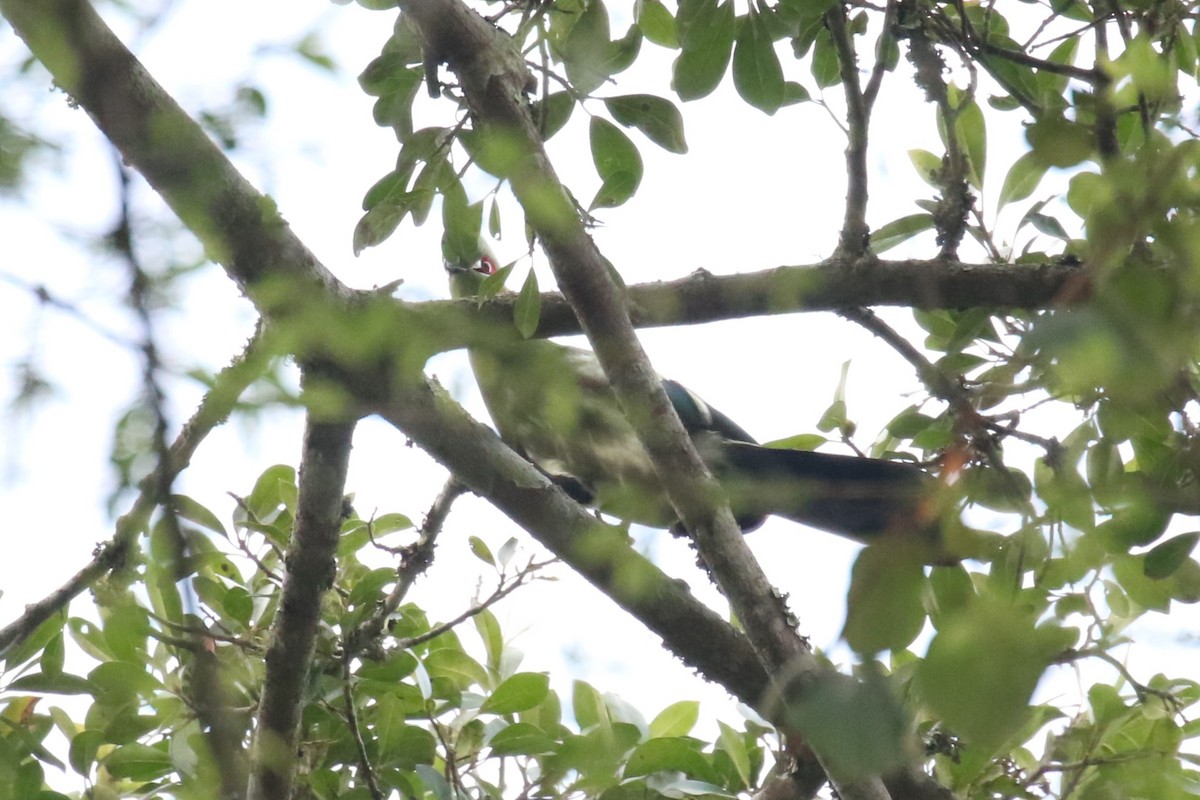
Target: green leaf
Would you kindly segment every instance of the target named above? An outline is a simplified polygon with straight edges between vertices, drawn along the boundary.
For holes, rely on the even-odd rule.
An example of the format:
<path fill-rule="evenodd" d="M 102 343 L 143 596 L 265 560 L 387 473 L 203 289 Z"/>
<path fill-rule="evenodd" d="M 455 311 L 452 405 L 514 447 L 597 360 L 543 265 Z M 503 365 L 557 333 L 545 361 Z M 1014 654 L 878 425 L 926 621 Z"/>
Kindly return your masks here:
<path fill-rule="evenodd" d="M 491 237 L 495 239 L 499 239 L 501 235 L 501 221 L 499 209 L 499 204 L 494 197 L 490 206 L 488 218 L 488 232 Z"/>
<path fill-rule="evenodd" d="M 491 669 L 499 672 L 504 651 L 504 641 L 499 624 L 494 614 L 488 609 L 484 609 L 473 617 L 473 622 L 484 645 L 487 656 L 487 666 Z"/>
<path fill-rule="evenodd" d="M 632 26 L 621 39 L 613 41 L 607 50 L 605 60 L 602 65 L 605 74 L 610 76 L 625 70 L 635 61 L 640 50 L 642 35 L 640 28 L 636 26 Z"/>
<path fill-rule="evenodd" d="M 1090 157 L 1095 147 L 1095 140 L 1088 126 L 1067 120 L 1062 117 L 1047 116 L 1037 120 L 1027 129 L 1026 134 L 1034 156 L 1039 162 L 1048 167 L 1068 168 L 1076 165 Z"/>
<path fill-rule="evenodd" d="M 530 269 L 520 291 L 514 307 L 514 323 L 521 336 L 526 339 L 531 338 L 536 332 L 540 316 L 540 305 L 541 301 L 536 273 L 533 269 Z"/>
<path fill-rule="evenodd" d="M 891 221 L 872 232 L 870 240 L 872 251 L 877 254 L 882 253 L 925 231 L 933 229 L 934 225 L 933 215 L 926 213 L 920 213 L 907 216 Z"/>
<path fill-rule="evenodd" d="M 562 57 L 566 68 L 567 78 L 578 93 L 584 95 L 590 94 L 603 83 L 610 73 L 606 71 L 606 63 L 610 56 L 611 44 L 609 16 L 602 0 L 590 0 L 562 44 Z"/>
<path fill-rule="evenodd" d="M 589 207 L 591 209 L 619 206 L 628 200 L 636 191 L 643 174 L 642 160 L 635 145 L 621 130 L 611 123 L 599 117 L 593 117 L 590 124 L 590 141 L 593 160 L 602 182 L 601 186 Z"/>
<path fill-rule="evenodd" d="M 931 600 L 929 610 L 929 618 L 934 627 L 939 627 L 941 620 L 966 608 L 976 595 L 970 575 L 962 565 L 934 568 L 929 577 L 929 585 L 931 592 Z"/>
<path fill-rule="evenodd" d="M 171 497 L 172 507 L 177 515 L 194 523 L 208 530 L 219 534 L 223 537 L 228 538 L 226 530 L 216 515 L 208 509 L 190 497 L 176 494 Z"/>
<path fill-rule="evenodd" d="M 574 717 L 582 731 L 586 731 L 602 722 L 608 725 L 608 716 L 603 699 L 597 690 L 589 684 L 583 681 L 576 680 L 573 684 L 572 691 L 572 706 Z"/>
<path fill-rule="evenodd" d="M 789 105 L 811 101 L 811 96 L 806 88 L 798 82 L 792 81 L 785 81 L 784 86 L 784 96 L 783 105 Z"/>
<path fill-rule="evenodd" d="M 1172 517 L 1172 513 L 1161 507 L 1149 498 L 1114 508 L 1111 518 L 1097 527 L 1097 532 L 1106 544 L 1110 552 L 1117 553 L 1128 551 L 1132 547 L 1149 544 L 1159 538 L 1165 531 Z"/>
<path fill-rule="evenodd" d="M 719 729 L 719 741 L 722 749 L 728 756 L 740 780 L 744 786 L 752 786 L 754 778 L 751 767 L 750 756 L 743 738 L 738 732 L 725 723 L 718 721 Z"/>
<path fill-rule="evenodd" d="M 719 775 L 697 750 L 696 744 L 687 738 L 652 738 L 638 745 L 630 755 L 624 770 L 625 779 L 663 772 L 681 772 L 689 777 L 698 778 L 713 783 L 718 783 Z"/>
<path fill-rule="evenodd" d="M 254 610 L 254 600 L 251 594 L 241 586 L 233 586 L 227 591 L 223 602 L 223 606 L 227 614 L 235 621 L 244 626 L 249 626 Z"/>
<path fill-rule="evenodd" d="M 524 722 L 518 722 L 500 729 L 487 743 L 496 755 L 537 755 L 555 753 L 559 744 L 543 730 L 532 724 Z"/>
<path fill-rule="evenodd" d="M 673 737 L 684 736 L 691 732 L 698 719 L 699 711 L 699 702 L 686 700 L 674 703 L 661 711 L 650 723 L 649 727 L 650 735 L 656 737 Z"/>
<path fill-rule="evenodd" d="M 82 730 L 71 738 L 69 749 L 68 758 L 71 767 L 79 774 L 85 777 L 90 775 L 91 767 L 95 762 L 97 753 L 101 745 L 105 743 L 105 738 L 103 732 L 99 730 Z"/>
<path fill-rule="evenodd" d="M 162 749 L 137 743 L 121 745 L 104 758 L 104 767 L 113 777 L 142 781 L 151 781 L 164 775 L 173 768 L 169 755 Z"/>
<path fill-rule="evenodd" d="M 813 52 L 811 64 L 811 72 L 818 87 L 822 89 L 839 84 L 841 80 L 840 67 L 836 48 L 828 31 L 823 26 L 817 34 L 813 44 Z"/>
<path fill-rule="evenodd" d="M 385 52 L 371 61 L 358 76 L 358 83 L 366 95 L 378 97 L 406 90 L 411 82 L 414 70 L 410 69 L 408 55 L 401 52 Z M 420 70 L 416 70 L 418 81 L 422 78 Z"/>
<path fill-rule="evenodd" d="M 920 177 L 928 184 L 936 188 L 940 187 L 939 174 L 942 168 L 943 158 L 929 151 L 917 148 L 908 150 L 908 155 L 910 160 Z"/>
<path fill-rule="evenodd" d="M 990 752 L 1000 747 L 1024 722 L 1029 712 L 1028 700 L 1050 660 L 1044 638 L 1029 614 L 999 599 L 978 598 L 966 610 L 946 618 L 930 645 L 926 659 L 917 666 L 917 688 L 929 707 L 944 719 L 946 725 L 970 742 Z"/>
<path fill-rule="evenodd" d="M 487 298 L 492 297 L 505 290 L 505 286 L 509 275 L 515 266 L 515 262 L 501 267 L 493 274 L 486 277 L 480 285 L 478 295 L 481 298 Z"/>
<path fill-rule="evenodd" d="M 484 701 L 480 709 L 482 713 L 509 714 L 530 709 L 540 704 L 547 697 L 549 685 L 549 676 L 542 673 L 517 673 L 502 682 Z"/>
<path fill-rule="evenodd" d="M 951 84 L 948 88 L 950 100 L 958 109 L 955 119 L 955 130 L 957 138 L 962 144 L 968 159 L 970 184 L 977 189 L 982 189 L 986 160 L 986 125 L 981 109 L 974 99 L 967 100 L 963 105 L 966 94 Z"/>
<path fill-rule="evenodd" d="M 637 0 L 635 7 L 635 19 L 644 36 L 653 43 L 668 48 L 675 49 L 679 47 L 675 19 L 660 0 Z"/>
<path fill-rule="evenodd" d="M 606 107 L 617 122 L 627 127 L 631 126 L 636 128 L 661 147 L 673 153 L 684 154 L 688 149 L 684 134 L 683 119 L 677 107 L 671 101 L 650 94 L 632 94 L 619 96 L 605 100 Z"/>
<path fill-rule="evenodd" d="M 1071 239 L 1056 218 L 1043 214 L 1034 212 L 1026 215 L 1026 219 L 1031 222 L 1035 229 L 1042 233 L 1067 242 Z"/>
<path fill-rule="evenodd" d="M 440 771 L 427 764 L 418 764 L 415 769 L 425 787 L 429 790 L 435 800 L 453 800 L 458 797 L 457 793 L 452 792 L 448 782 Z"/>
<path fill-rule="evenodd" d="M 372 531 L 375 536 L 383 536 L 392 533 L 412 529 L 414 526 L 410 518 L 402 514 L 393 512 L 379 516 L 371 521 L 371 525 Z"/>
<path fill-rule="evenodd" d="M 94 668 L 87 676 L 93 687 L 97 703 L 114 706 L 118 706 L 131 702 L 136 698 L 147 699 L 163 688 L 161 682 L 146 670 L 146 664 L 118 661 L 109 661 Z"/>
<path fill-rule="evenodd" d="M 540 126 L 540 131 L 544 139 L 548 140 L 564 127 L 569 120 L 576 105 L 573 95 L 566 91 L 561 91 L 548 94 L 544 99 L 533 103 L 531 111 L 532 117 Z"/>
<path fill-rule="evenodd" d="M 15 667 L 41 653 L 50 643 L 54 639 L 60 636 L 63 626 L 67 619 L 66 614 L 60 611 L 53 614 L 27 637 L 10 646 L 3 654 L 3 661 L 8 669 Z"/>
<path fill-rule="evenodd" d="M 252 491 L 245 499 L 247 509 L 261 522 L 271 523 L 282 510 L 289 510 L 293 508 L 296 494 L 296 476 L 295 467 L 279 464 L 267 468 L 258 478 Z"/>
<path fill-rule="evenodd" d="M 1024 154 L 1015 161 L 1006 176 L 999 195 L 998 204 L 1000 208 L 1011 202 L 1022 200 L 1028 197 L 1034 192 L 1044 176 L 1048 168 L 1034 153 L 1029 152 Z"/>
<path fill-rule="evenodd" d="M 770 115 L 774 114 L 784 102 L 784 81 L 782 68 L 774 47 L 774 42 L 761 15 L 753 9 L 742 21 L 733 54 L 733 78 L 735 87 L 741 97 L 749 104 Z"/>
<path fill-rule="evenodd" d="M 682 51 L 674 63 L 672 86 L 681 100 L 688 101 L 705 97 L 719 85 L 728 66 L 736 32 L 736 24 L 732 0 L 727 0 L 719 6 L 716 0 L 686 0 L 681 4 L 677 21 Z"/>
<path fill-rule="evenodd" d="M 436 741 L 432 733 L 422 728 L 406 723 L 406 710 L 402 702 L 389 694 L 379 698 L 375 711 L 375 729 L 377 736 L 378 751 L 383 757 L 382 766 L 398 766 L 403 769 L 413 769 L 419 764 L 433 764 L 436 751 Z"/>
<path fill-rule="evenodd" d="M 853 567 L 847 607 L 847 617 L 842 635 L 856 652 L 866 655 L 888 650 L 900 650 L 912 643 L 923 628 L 926 616 L 923 601 L 925 586 L 924 561 L 919 542 L 898 538 L 878 540 L 860 552 Z"/>
<path fill-rule="evenodd" d="M 780 439 L 767 442 L 763 446 L 779 448 L 801 450 L 814 450 L 829 441 L 827 437 L 817 434 L 805 433 L 807 434 L 798 434 Z"/>
<path fill-rule="evenodd" d="M 857 681 L 836 673 L 826 673 L 807 689 L 802 701 L 789 703 L 787 718 L 823 756 L 822 763 L 837 774 L 852 778 L 872 774 L 885 773 L 908 758 L 908 718 L 883 678 L 873 675 Z"/>
<path fill-rule="evenodd" d="M 1172 575 L 1186 562 L 1200 537 L 1200 532 L 1191 532 L 1172 537 L 1158 544 L 1144 556 L 1144 574 L 1148 577 L 1154 579 L 1163 579 Z"/>
<path fill-rule="evenodd" d="M 443 203 L 442 212 L 443 228 L 442 247 L 443 257 L 448 263 L 464 265 L 473 263 L 479 256 L 479 237 L 482 227 L 482 203 L 469 204 L 464 187 L 456 177 L 452 177 L 450 181 L 443 189 Z"/>
<path fill-rule="evenodd" d="M 496 566 L 495 558 L 487 544 L 483 540 L 477 536 L 473 535 L 469 537 L 468 543 L 471 551 L 479 560 L 490 566 Z"/>
<path fill-rule="evenodd" d="M 466 689 L 473 685 L 486 686 L 490 680 L 486 669 L 462 650 L 450 648 L 442 648 L 430 652 L 423 662 L 431 678 L 445 678 L 461 689 Z"/>
<path fill-rule="evenodd" d="M 59 672 L 55 674 L 35 673 L 24 674 L 10 683 L 9 687 L 14 690 L 54 694 L 75 695 L 90 694 L 97 690 L 95 685 L 87 679 L 70 673 Z"/>
<path fill-rule="evenodd" d="M 1013 469 L 1003 471 L 993 468 L 981 467 L 967 470 L 963 475 L 961 481 L 961 490 L 971 502 L 1000 512 L 1019 513 L 1026 511 L 1029 499 L 1032 493 L 1032 484 L 1023 472 Z"/>
<path fill-rule="evenodd" d="M 49 677 L 56 677 L 62 674 L 62 670 L 65 660 L 65 647 L 64 638 L 60 632 L 47 642 L 39 662 L 42 672 Z"/>

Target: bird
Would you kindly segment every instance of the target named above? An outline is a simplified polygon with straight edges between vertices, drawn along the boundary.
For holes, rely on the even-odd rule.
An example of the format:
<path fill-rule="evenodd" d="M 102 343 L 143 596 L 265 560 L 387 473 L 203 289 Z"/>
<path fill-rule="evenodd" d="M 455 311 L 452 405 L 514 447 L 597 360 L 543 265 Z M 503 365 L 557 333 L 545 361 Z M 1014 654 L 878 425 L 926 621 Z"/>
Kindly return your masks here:
<path fill-rule="evenodd" d="M 679 521 L 650 459 L 623 412 L 594 352 L 542 339 L 522 339 L 497 337 L 468 346 L 469 358 L 483 401 L 502 439 L 574 499 L 618 519 L 657 528 L 680 529 Z M 927 564 L 956 563 L 963 555 L 945 543 L 941 528 L 944 488 L 939 480 L 911 462 L 763 446 L 749 432 L 677 381 L 663 378 L 662 387 L 706 465 L 718 481 L 743 532 L 752 531 L 773 515 L 866 544 L 885 539 L 914 543 Z M 445 262 L 453 298 L 478 298 L 484 280 L 497 273 L 499 264 L 487 241 L 481 237 L 479 258 L 466 264 Z"/>

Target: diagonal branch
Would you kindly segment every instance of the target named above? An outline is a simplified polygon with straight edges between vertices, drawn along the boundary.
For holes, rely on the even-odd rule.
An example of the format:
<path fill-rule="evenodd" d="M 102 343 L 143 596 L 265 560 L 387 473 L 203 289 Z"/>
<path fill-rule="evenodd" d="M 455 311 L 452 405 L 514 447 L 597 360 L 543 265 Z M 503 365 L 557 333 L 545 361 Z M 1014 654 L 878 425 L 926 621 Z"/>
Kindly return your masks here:
<path fill-rule="evenodd" d="M 529 222 L 542 241 L 559 286 L 578 317 L 620 405 L 651 460 L 671 502 L 743 624 L 759 660 L 774 680 L 787 676 L 778 688 L 784 697 L 809 690 L 825 669 L 820 666 L 746 545 L 722 492 L 693 446 L 635 335 L 622 290 L 618 287 L 548 159 L 523 94 L 528 75 L 510 66 L 503 49 L 509 44 L 494 27 L 457 0 L 408 0 L 400 5 L 420 31 L 426 59 L 444 60 L 457 75 L 473 117 L 489 136 L 502 137 L 511 149 L 504 172 Z M 841 798 L 888 798 L 888 793 L 877 775 L 845 781 L 825 768 Z"/>

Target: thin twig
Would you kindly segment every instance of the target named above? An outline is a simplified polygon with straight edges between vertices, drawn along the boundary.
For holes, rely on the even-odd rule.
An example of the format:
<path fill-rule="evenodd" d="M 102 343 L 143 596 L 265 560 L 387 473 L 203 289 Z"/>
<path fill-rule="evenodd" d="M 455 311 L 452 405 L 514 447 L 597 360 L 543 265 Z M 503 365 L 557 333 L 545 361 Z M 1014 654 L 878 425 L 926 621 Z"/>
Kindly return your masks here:
<path fill-rule="evenodd" d="M 1083 649 L 1081 650 L 1069 650 L 1054 659 L 1054 663 L 1064 664 L 1091 657 L 1097 658 L 1109 664 L 1126 680 L 1134 691 L 1139 702 L 1145 703 L 1149 697 L 1154 697 L 1160 700 L 1175 713 L 1182 711 L 1183 705 L 1178 698 L 1168 691 L 1155 689 L 1136 680 L 1126 666 L 1119 660 L 1106 651 L 1095 649 Z"/>
<path fill-rule="evenodd" d="M 502 576 L 500 583 L 490 596 L 461 613 L 450 621 L 434 626 L 430 630 L 416 636 L 398 640 L 396 646 L 401 649 L 408 649 L 434 639 L 465 621 L 481 613 L 510 594 L 528 581 L 529 576 L 552 563 L 556 563 L 557 558 L 546 561 L 538 562 L 531 561 L 514 576 L 510 579 Z"/>
<path fill-rule="evenodd" d="M 386 795 L 379 786 L 365 744 L 358 721 L 358 717 L 352 691 L 352 678 L 350 666 L 353 656 L 347 649 L 342 655 L 342 690 L 347 723 L 351 733 L 359 759 L 360 769 L 372 798 L 376 800 L 384 800 Z"/>
<path fill-rule="evenodd" d="M 868 197 L 868 172 L 866 162 L 870 107 L 860 86 L 854 45 L 846 25 L 846 9 L 842 3 L 835 3 L 825 14 L 825 24 L 834 45 L 846 101 L 847 131 L 848 142 L 845 156 L 847 169 L 847 193 L 843 223 L 837 253 L 852 258 L 863 256 L 868 252 L 869 230 L 866 221 Z"/>
<path fill-rule="evenodd" d="M 417 541 L 406 548 L 397 570 L 397 581 L 393 588 L 368 619 L 347 637 L 344 646 L 345 651 L 355 657 L 383 632 L 387 620 L 399 606 L 415 581 L 430 566 L 437 538 L 454 502 L 468 488 L 451 474 L 428 512 Z"/>

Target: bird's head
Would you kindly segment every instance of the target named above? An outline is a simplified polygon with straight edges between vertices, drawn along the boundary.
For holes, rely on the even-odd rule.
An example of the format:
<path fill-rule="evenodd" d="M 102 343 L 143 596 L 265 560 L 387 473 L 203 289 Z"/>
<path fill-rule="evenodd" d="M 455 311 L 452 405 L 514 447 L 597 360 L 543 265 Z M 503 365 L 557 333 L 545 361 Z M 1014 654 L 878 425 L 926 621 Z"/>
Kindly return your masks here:
<path fill-rule="evenodd" d="M 445 261 L 444 266 L 449 274 L 451 294 L 454 298 L 472 297 L 479 294 L 481 285 L 486 278 L 497 273 L 499 269 L 499 262 L 489 243 L 481 235 L 478 251 L 473 258 L 464 259 L 463 263 Z"/>

